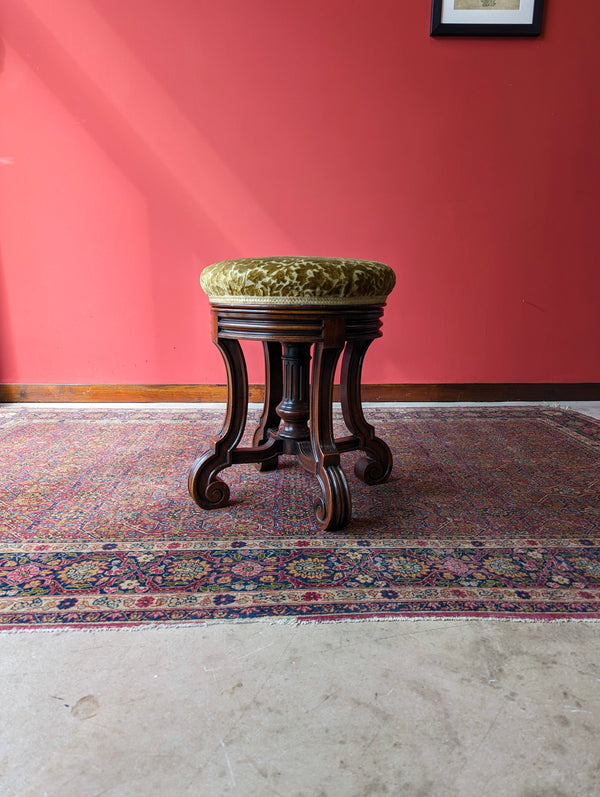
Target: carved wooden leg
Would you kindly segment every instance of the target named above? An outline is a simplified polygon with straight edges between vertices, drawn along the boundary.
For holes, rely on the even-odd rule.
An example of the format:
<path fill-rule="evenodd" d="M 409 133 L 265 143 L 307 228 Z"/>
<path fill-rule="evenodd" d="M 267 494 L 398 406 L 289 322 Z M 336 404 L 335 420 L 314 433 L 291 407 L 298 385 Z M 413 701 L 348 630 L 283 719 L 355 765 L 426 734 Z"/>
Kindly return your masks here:
<path fill-rule="evenodd" d="M 253 436 L 253 447 L 260 446 L 268 442 L 271 432 L 275 433 L 278 429 L 280 424 L 280 418 L 275 409 L 282 399 L 283 391 L 282 362 L 282 348 L 281 343 L 272 341 L 264 341 L 263 346 L 265 362 L 265 393 L 263 411 L 258 425 Z M 276 469 L 278 465 L 278 455 L 257 465 L 255 466 L 261 471 L 268 471 Z"/>
<path fill-rule="evenodd" d="M 335 370 L 343 345 L 326 348 L 322 342 L 317 342 L 314 348 L 313 374 L 311 389 L 311 405 L 310 424 L 312 455 L 314 459 L 314 470 L 321 487 L 323 495 L 315 500 L 315 513 L 318 524 L 324 530 L 337 530 L 347 525 L 351 516 L 351 498 L 347 482 L 340 463 L 340 456 L 334 441 L 332 423 L 332 409 L 333 385 Z"/>
<path fill-rule="evenodd" d="M 367 484 L 375 484 L 384 482 L 389 478 L 393 464 L 393 458 L 390 450 L 386 443 L 375 435 L 375 429 L 366 420 L 363 413 L 360 392 L 362 368 L 364 357 L 372 339 L 354 339 L 347 342 L 342 361 L 341 378 L 341 401 L 344 420 L 350 432 L 358 437 L 360 450 L 366 453 L 367 457 L 361 457 L 356 463 L 354 470 L 357 477 Z"/>
<path fill-rule="evenodd" d="M 246 366 L 242 349 L 238 341 L 234 339 L 221 339 L 217 337 L 213 340 L 223 356 L 227 372 L 228 386 L 228 397 L 227 414 L 219 437 L 212 441 L 213 447 L 198 458 L 189 472 L 188 481 L 189 493 L 197 504 L 205 509 L 217 508 L 225 505 L 229 498 L 229 489 L 226 483 L 217 478 L 217 473 L 232 464 L 232 453 L 242 437 L 247 415 L 248 387 Z"/>

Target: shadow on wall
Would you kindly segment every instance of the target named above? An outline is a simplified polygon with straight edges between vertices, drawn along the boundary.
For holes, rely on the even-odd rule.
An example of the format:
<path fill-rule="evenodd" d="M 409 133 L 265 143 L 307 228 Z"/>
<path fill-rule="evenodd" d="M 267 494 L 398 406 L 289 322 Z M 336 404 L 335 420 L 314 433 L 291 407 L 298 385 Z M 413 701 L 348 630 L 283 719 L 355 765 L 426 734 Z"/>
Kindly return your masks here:
<path fill-rule="evenodd" d="M 62 105 L 144 197 L 147 206 L 150 255 L 147 274 L 154 301 L 155 351 L 157 362 L 169 359 L 174 323 L 183 335 L 195 306 L 194 296 L 199 272 L 207 256 L 212 259 L 239 256 L 256 230 L 268 231 L 276 249 L 287 250 L 292 246 L 267 212 L 166 91 L 149 73 L 140 57 L 132 51 L 91 3 L 81 0 L 48 6 L 27 0 L 5 4 L 0 0 L 6 43 L 17 51 Z M 130 94 L 132 85 L 135 89 L 135 101 Z M 179 308 L 174 319 L 172 306 Z"/>
<path fill-rule="evenodd" d="M 143 125 L 132 123 L 125 107 L 106 91 L 104 79 L 110 88 L 111 81 L 107 74 L 88 72 L 71 45 L 79 36 L 70 34 L 59 6 L 55 10 L 59 12 L 55 24 L 44 18 L 44 8 L 26 2 L 4 4 L 0 1 L 5 44 L 15 50 L 72 118 L 73 124 L 81 126 L 94 142 L 143 197 L 147 208 L 147 233 L 150 253 L 146 267 L 146 278 L 153 301 L 154 341 L 147 339 L 148 355 L 161 365 L 169 355 L 162 342 L 171 339 L 171 314 L 164 304 L 170 302 L 179 305 L 181 324 L 193 312 L 189 302 L 191 291 L 185 274 L 171 272 L 170 297 L 163 291 L 165 255 L 164 229 L 173 230 L 171 238 L 187 241 L 188 248 L 194 248 L 196 240 L 216 249 L 230 249 L 232 245 L 184 187 L 180 185 L 163 159 L 152 149 L 144 135 Z M 83 16 L 88 3 L 82 2 L 72 8 L 77 19 L 79 7 Z M 81 251 L 80 258 L 85 263 L 87 252 Z M 1 321 L 3 335 L 5 323 Z"/>
<path fill-rule="evenodd" d="M 133 55 L 111 35 L 108 27 L 86 2 L 64 5 L 75 14 L 69 18 L 73 25 L 70 31 L 60 16 L 52 22 L 53 12 L 24 0 L 16 4 L 2 5 L 4 35 L 8 44 L 15 49 L 52 93 L 118 167 L 148 199 L 161 197 L 164 205 L 174 205 L 199 236 L 218 238 L 221 245 L 235 245 L 227 237 L 227 231 L 220 229 L 208 197 L 199 197 L 190 180 L 178 166 L 173 164 L 173 154 L 165 147 L 156 146 L 155 133 L 149 123 L 158 121 L 164 112 L 176 113 L 176 109 L 160 107 L 160 99 L 154 98 L 154 107 L 140 110 L 139 100 L 134 110 L 127 94 L 114 79 L 114 70 L 119 70 L 119 63 L 109 71 L 91 56 L 87 64 L 81 50 L 74 45 L 77 33 L 95 30 L 94 41 L 106 60 L 112 55 L 121 61 L 129 83 L 136 83 L 139 94 L 145 71 Z M 140 72 L 135 73 L 134 64 Z"/>

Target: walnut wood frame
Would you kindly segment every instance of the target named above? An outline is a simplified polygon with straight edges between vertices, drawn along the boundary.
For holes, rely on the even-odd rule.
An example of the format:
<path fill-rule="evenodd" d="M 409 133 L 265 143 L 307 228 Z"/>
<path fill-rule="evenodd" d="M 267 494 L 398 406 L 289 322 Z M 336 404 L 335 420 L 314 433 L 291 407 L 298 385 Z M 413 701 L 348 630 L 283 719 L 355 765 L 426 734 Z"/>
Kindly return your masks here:
<path fill-rule="evenodd" d="M 366 484 L 382 483 L 389 478 L 393 463 L 390 449 L 363 416 L 361 398 L 361 372 L 366 351 L 374 339 L 381 336 L 383 305 L 353 306 L 243 306 L 214 304 L 211 309 L 213 341 L 223 355 L 228 377 L 228 399 L 226 417 L 220 435 L 212 441 L 212 447 L 198 458 L 190 470 L 188 484 L 190 494 L 200 507 L 210 509 L 227 505 L 230 490 L 217 474 L 233 464 L 256 463 L 261 471 L 276 469 L 279 456 L 295 454 L 302 466 L 316 477 L 322 492 L 314 501 L 316 522 L 324 531 L 344 528 L 351 519 L 351 498 L 346 478 L 340 462 L 340 453 L 355 450 L 365 453 L 355 465 L 355 474 Z M 265 359 L 265 391 L 263 411 L 250 448 L 239 446 L 246 424 L 248 397 L 247 371 L 240 340 L 262 340 Z M 334 439 L 332 420 L 333 383 L 336 366 L 342 354 L 340 398 L 344 420 L 350 435 Z"/>

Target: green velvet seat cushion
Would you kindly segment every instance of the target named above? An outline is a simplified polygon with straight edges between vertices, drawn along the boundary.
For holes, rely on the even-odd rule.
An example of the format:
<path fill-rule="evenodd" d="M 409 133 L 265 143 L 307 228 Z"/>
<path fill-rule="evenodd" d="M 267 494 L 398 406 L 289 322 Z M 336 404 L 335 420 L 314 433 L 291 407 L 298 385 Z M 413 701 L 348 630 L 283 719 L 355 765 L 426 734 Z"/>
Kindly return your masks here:
<path fill-rule="evenodd" d="M 353 259 L 313 257 L 263 257 L 221 261 L 205 268 L 200 277 L 201 286 L 208 296 L 211 303 L 224 304 L 274 304 L 297 305 L 309 304 L 320 305 L 383 303 L 395 284 L 395 274 L 389 266 L 379 262 Z"/>

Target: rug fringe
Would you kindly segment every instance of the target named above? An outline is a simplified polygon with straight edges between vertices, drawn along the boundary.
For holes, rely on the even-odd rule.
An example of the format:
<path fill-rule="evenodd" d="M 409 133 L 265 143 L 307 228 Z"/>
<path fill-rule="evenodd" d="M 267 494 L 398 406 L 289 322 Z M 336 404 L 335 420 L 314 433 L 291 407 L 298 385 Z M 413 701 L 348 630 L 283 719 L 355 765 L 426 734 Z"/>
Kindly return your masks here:
<path fill-rule="evenodd" d="M 537 617 L 463 616 L 459 617 L 449 616 L 393 616 L 389 616 L 305 617 L 287 617 L 237 618 L 225 620 L 210 620 L 185 623 L 156 623 L 128 625 L 69 626 L 40 627 L 27 627 L 19 626 L 0 628 L 0 634 L 73 633 L 88 633 L 117 631 L 127 633 L 188 628 L 202 629 L 211 626 L 221 626 L 254 624 L 275 625 L 299 627 L 306 625 L 323 625 L 357 623 L 405 623 L 426 624 L 476 622 L 493 624 L 500 623 L 555 624 L 593 624 L 600 623 L 600 617 L 567 617 L 555 618 Z"/>
<path fill-rule="evenodd" d="M 315 618 L 305 617 L 297 618 L 297 625 L 312 624 L 375 622 L 398 622 L 431 623 L 440 623 L 444 622 L 453 623 L 468 622 L 550 624 L 585 623 L 589 624 L 600 623 L 600 617 L 565 617 L 557 618 L 540 616 L 536 617 L 475 616 L 424 616 L 420 617 L 402 616 L 360 616 L 354 617 L 350 616 L 338 618 Z"/>

